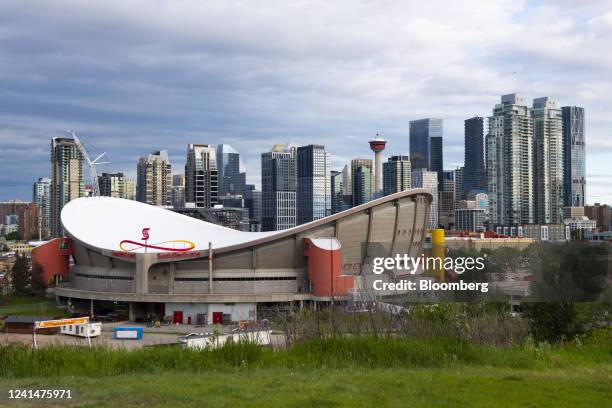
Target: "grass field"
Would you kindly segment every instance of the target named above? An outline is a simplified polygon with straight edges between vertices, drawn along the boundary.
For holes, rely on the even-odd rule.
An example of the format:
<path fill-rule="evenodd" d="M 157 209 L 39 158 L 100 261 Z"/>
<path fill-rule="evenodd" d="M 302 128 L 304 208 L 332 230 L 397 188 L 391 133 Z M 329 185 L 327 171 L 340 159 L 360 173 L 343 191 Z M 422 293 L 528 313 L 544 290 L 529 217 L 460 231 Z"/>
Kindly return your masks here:
<path fill-rule="evenodd" d="M 166 371 L 157 373 L 96 378 L 84 377 L 0 379 L 0 390 L 5 399 L 7 388 L 39 388 L 72 389 L 75 397 L 70 401 L 63 401 L 57 406 L 121 406 L 164 407 L 168 406 L 219 407 L 237 406 L 256 407 L 397 407 L 401 406 L 424 407 L 440 406 L 447 407 L 518 407 L 607 407 L 612 397 L 612 371 L 608 368 L 579 368 L 530 370 L 484 367 L 462 367 L 434 369 L 321 369 L 239 369 L 204 372 L 197 374 L 173 371 Z M 37 406 L 34 401 L 14 405 L 25 406 Z"/>
<path fill-rule="evenodd" d="M 56 303 L 52 300 L 47 300 L 35 297 L 11 297 L 6 304 L 0 304 L 0 316 L 11 315 L 18 315 L 23 316 L 27 315 L 38 316 L 59 317 L 63 317 L 67 316 L 67 312 L 65 310 L 57 308 Z"/>
<path fill-rule="evenodd" d="M 179 406 L 227 406 L 362 407 L 433 406 L 460 407 L 518 406 L 537 407 L 607 407 L 612 399 L 612 345 L 610 329 L 593 336 L 561 345 L 526 345 L 507 347 L 481 346 L 446 338 L 417 340 L 413 339 L 358 337 L 320 339 L 297 344 L 288 349 L 274 351 L 251 345 L 232 345 L 216 350 L 197 351 L 170 347 L 141 349 L 132 351 L 100 348 L 89 349 L 65 347 L 52 347 L 35 351 L 21 346 L 0 346 L 0 406 L 9 389 L 73 389 L 74 400 L 58 402 L 56 406 Z M 20 406 L 36 406 L 35 402 L 25 401 Z"/>

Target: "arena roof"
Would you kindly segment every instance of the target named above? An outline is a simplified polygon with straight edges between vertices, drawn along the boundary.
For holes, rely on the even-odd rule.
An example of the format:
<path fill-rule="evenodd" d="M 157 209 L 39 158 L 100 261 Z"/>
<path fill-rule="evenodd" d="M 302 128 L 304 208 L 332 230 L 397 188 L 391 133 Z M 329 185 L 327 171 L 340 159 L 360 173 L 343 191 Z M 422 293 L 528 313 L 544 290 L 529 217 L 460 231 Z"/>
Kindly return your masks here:
<path fill-rule="evenodd" d="M 61 221 L 67 234 L 85 244 L 96 248 L 114 251 L 123 249 L 138 253 L 146 252 L 142 246 L 143 230 L 148 228 L 147 252 L 163 252 L 174 249 L 180 249 L 188 245 L 195 250 L 207 250 L 210 242 L 215 250 L 252 244 L 282 237 L 336 220 L 350 214 L 410 195 L 423 194 L 430 195 L 426 189 L 413 189 L 380 198 L 337 214 L 289 229 L 281 231 L 263 232 L 243 232 L 217 225 L 176 213 L 166 209 L 135 201 L 109 197 L 86 197 L 73 200 L 65 205 L 61 214 Z"/>

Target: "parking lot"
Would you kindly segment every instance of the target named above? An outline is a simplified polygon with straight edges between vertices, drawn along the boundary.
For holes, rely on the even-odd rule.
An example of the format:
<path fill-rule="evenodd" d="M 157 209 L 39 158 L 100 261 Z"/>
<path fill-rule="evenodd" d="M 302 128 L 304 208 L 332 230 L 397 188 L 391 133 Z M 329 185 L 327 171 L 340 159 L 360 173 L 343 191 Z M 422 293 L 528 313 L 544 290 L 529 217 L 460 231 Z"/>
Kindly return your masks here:
<path fill-rule="evenodd" d="M 142 347 L 177 343 L 178 337 L 191 333 L 213 333 L 215 329 L 214 325 L 199 326 L 183 324 L 177 325 L 166 325 L 159 327 L 149 327 L 145 324 L 140 323 L 122 322 L 115 322 L 113 323 L 102 323 L 102 334 L 98 337 L 91 338 L 92 345 L 97 346 L 106 346 L 114 348 L 119 348 L 134 349 Z M 37 334 L 36 339 L 38 347 L 47 347 L 53 345 L 61 345 L 88 346 L 87 338 L 59 334 L 47 335 Z M 119 327 L 139 327 L 143 329 L 143 338 L 140 340 L 118 340 L 112 338 L 112 329 Z M 0 333 L 0 344 L 21 343 L 30 346 L 32 345 L 32 334 Z M 237 327 L 234 325 L 225 325 L 221 326 L 221 333 L 229 333 Z M 274 335 L 272 341 L 276 345 L 280 345 L 282 341 L 282 336 Z"/>
<path fill-rule="evenodd" d="M 213 325 L 204 326 L 184 325 L 172 325 L 157 327 L 147 327 L 146 324 L 125 322 L 119 322 L 115 323 L 102 323 L 102 335 L 91 339 L 92 345 L 97 345 L 108 346 L 114 348 L 125 348 L 130 349 L 156 345 L 177 343 L 177 337 L 190 333 L 211 333 L 215 330 Z M 36 338 L 38 347 L 46 347 L 52 345 L 63 345 L 88 346 L 86 338 L 60 334 L 46 335 L 37 334 Z M 117 340 L 112 338 L 112 329 L 117 327 L 138 327 L 143 328 L 143 338 L 140 340 Z M 0 344 L 19 343 L 27 345 L 32 345 L 32 335 L 28 334 L 4 333 L 0 333 Z M 222 326 L 222 333 L 229 332 L 236 326 Z"/>

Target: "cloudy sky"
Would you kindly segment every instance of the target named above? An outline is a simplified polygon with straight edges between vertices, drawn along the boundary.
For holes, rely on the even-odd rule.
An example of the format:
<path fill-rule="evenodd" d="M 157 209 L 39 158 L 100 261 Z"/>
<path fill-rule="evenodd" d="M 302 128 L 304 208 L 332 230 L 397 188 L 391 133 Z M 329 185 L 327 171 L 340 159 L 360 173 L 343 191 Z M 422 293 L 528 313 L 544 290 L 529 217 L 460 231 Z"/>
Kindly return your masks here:
<path fill-rule="evenodd" d="M 370 157 L 367 140 L 379 131 L 388 141 L 388 155 L 408 153 L 408 121 L 426 116 L 444 119 L 444 165 L 449 170 L 463 163 L 463 120 L 474 115 L 488 116 L 501 94 L 515 92 L 524 96 L 530 104 L 533 97 L 552 96 L 561 104 L 586 107 L 588 202 L 612 202 L 612 10 L 611 2 L 584 0 L 530 1 L 296 1 L 177 1 L 106 0 L 102 2 L 57 0 L 49 1 L 2 0 L 0 8 L 0 199 L 31 199 L 31 184 L 36 178 L 49 175 L 50 137 L 64 136 L 67 129 L 76 129 L 93 152 L 106 151 L 112 164 L 99 168 L 134 175 L 138 157 L 156 149 L 168 149 L 175 172 L 183 172 L 187 143 L 229 143 L 243 154 L 250 182 L 260 183 L 259 156 L 276 143 L 324 143 L 333 157 L 334 167 L 341 168 L 351 157 Z"/>

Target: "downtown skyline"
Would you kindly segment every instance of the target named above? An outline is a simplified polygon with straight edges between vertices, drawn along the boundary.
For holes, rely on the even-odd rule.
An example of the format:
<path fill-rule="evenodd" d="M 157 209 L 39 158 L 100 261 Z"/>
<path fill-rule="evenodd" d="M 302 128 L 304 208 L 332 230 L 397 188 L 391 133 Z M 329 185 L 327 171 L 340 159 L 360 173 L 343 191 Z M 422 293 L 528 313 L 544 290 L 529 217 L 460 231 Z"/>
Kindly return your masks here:
<path fill-rule="evenodd" d="M 606 99 L 612 63 L 603 51 L 612 29 L 612 14 L 604 7 L 546 3 L 479 4 L 476 8 L 488 17 L 481 23 L 482 34 L 467 29 L 480 14 L 469 6 L 470 16 L 457 5 L 447 4 L 439 16 L 432 5 L 390 6 L 363 4 L 337 22 L 334 5 L 323 6 L 318 18 L 321 23 L 297 15 L 308 6 L 298 5 L 294 11 L 262 5 L 254 10 L 242 5 L 231 12 L 226 6 L 194 3 L 191 13 L 165 5 L 141 15 L 135 12 L 143 5 L 136 1 L 124 6 L 111 2 L 107 6 L 75 5 L 69 18 L 43 4 L 26 12 L 24 5 L 8 2 L 2 5 L 4 27 L 21 29 L 0 45 L 5 59 L 12 59 L 1 79 L 5 92 L 0 105 L 0 200 L 17 199 L 31 200 L 31 182 L 50 173 L 48 139 L 65 136 L 66 129 L 76 129 L 93 151 L 106 151 L 112 164 L 98 171 L 123 172 L 127 178 L 135 178 L 137 158 L 154 150 L 167 150 L 174 169 L 184 168 L 185 147 L 188 143 L 229 144 L 242 153 L 249 183 L 260 185 L 259 156 L 274 143 L 323 144 L 332 156 L 332 169 L 341 170 L 344 164 L 357 157 L 372 157 L 366 142 L 378 131 L 388 142 L 383 158 L 409 154 L 409 121 L 432 116 L 444 120 L 444 168 L 449 170 L 463 164 L 463 120 L 476 115 L 488 117 L 500 94 L 517 92 L 528 100 L 549 95 L 563 105 L 583 106 L 586 111 L 587 203 L 612 202 L 612 174 L 607 163 L 612 159 L 612 146 L 608 139 L 612 121 L 606 114 L 612 107 Z M 533 21 L 552 17 L 559 23 L 551 28 Z M 234 32 L 213 21 L 214 17 L 241 29 Z M 300 36 L 314 26 L 321 28 L 320 34 Z M 90 17 L 73 25 L 73 17 L 86 14 Z M 564 46 L 550 45 L 553 38 Z M 24 27 L 24 18 L 34 22 Z"/>

